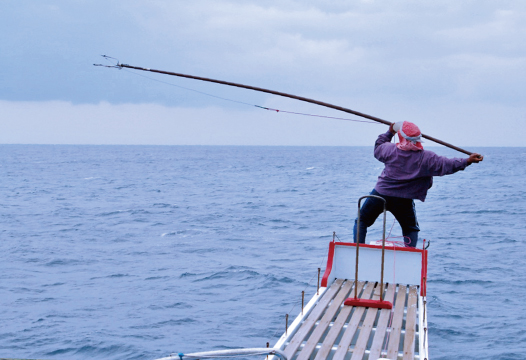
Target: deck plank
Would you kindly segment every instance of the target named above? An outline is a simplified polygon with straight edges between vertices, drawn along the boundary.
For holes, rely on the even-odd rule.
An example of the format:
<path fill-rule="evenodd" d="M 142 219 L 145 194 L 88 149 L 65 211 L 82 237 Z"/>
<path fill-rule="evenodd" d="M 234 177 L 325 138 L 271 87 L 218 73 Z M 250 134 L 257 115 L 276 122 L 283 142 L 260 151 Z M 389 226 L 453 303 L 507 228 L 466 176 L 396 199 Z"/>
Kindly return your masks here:
<path fill-rule="evenodd" d="M 360 323 L 366 308 L 364 307 L 355 307 L 354 312 L 341 339 L 336 351 L 333 357 L 333 360 L 343 360 L 347 353 L 352 340 Z M 375 283 L 368 282 L 365 289 L 362 294 L 361 298 L 366 299 L 370 299 Z"/>
<path fill-rule="evenodd" d="M 292 358 L 304 340 L 304 339 L 318 320 L 325 308 L 339 291 L 344 280 L 342 279 L 336 279 L 331 286 L 325 293 L 309 315 L 304 321 L 303 323 L 284 350 L 285 355 L 288 359 L 292 359 Z"/>
<path fill-rule="evenodd" d="M 406 319 L 405 334 L 403 350 L 403 360 L 413 360 L 415 351 L 415 331 L 417 312 L 418 287 L 413 285 L 409 287 L 409 291 L 407 309 Z"/>
<path fill-rule="evenodd" d="M 318 323 L 306 342 L 305 345 L 295 360 L 308 360 L 318 344 L 319 341 L 328 328 L 334 317 L 342 305 L 343 301 L 348 297 L 354 281 L 347 280 L 325 312 L 322 318 Z"/>
<path fill-rule="evenodd" d="M 399 285 L 398 290 L 391 327 L 391 331 L 389 337 L 389 341 L 387 353 L 387 358 L 391 359 L 395 359 L 397 358 L 400 346 L 400 341 L 405 305 L 405 300 L 406 296 L 407 286 L 403 285 Z"/>
<path fill-rule="evenodd" d="M 379 320 L 378 320 L 375 334 L 370 350 L 369 359 L 376 359 L 380 358 L 388 324 L 391 315 L 392 309 L 381 309 L 380 312 Z M 396 284 L 388 284 L 388 295 L 386 295 L 385 300 L 393 302 L 394 300 L 396 288 Z"/>
<path fill-rule="evenodd" d="M 315 360 L 325 360 L 328 356 L 336 340 L 348 318 L 353 308 L 354 307 L 348 306 L 344 306 L 341 310 L 328 333 L 316 355 Z M 358 293 L 361 293 L 364 283 L 363 281 L 358 281 Z M 354 291 L 354 288 L 351 290 Z"/>
<path fill-rule="evenodd" d="M 355 346 L 352 355 L 351 360 L 359 360 L 363 359 L 365 352 L 378 310 L 380 310 L 376 308 L 369 308 L 363 323 Z M 384 289 L 388 289 L 385 295 L 385 299 L 392 299 L 394 294 L 395 286 L 387 286 L 387 284 L 384 284 Z M 373 299 L 378 300 L 380 299 L 380 284 L 377 284 L 373 297 Z"/>

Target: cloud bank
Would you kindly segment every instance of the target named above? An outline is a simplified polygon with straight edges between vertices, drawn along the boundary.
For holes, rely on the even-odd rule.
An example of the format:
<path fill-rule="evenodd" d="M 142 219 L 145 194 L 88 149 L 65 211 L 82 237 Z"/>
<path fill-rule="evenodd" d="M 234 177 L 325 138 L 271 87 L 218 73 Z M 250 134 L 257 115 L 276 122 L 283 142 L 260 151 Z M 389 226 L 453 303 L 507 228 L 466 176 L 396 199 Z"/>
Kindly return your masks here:
<path fill-rule="evenodd" d="M 377 123 L 367 123 L 302 116 L 278 112 L 254 109 L 240 111 L 218 107 L 194 108 L 170 107 L 158 104 L 112 104 L 105 102 L 97 104 L 76 104 L 61 101 L 43 102 L 22 102 L 0 101 L 0 116 L 2 124 L 0 143 L 7 144 L 119 144 L 158 145 L 228 145 L 355 146 L 372 146 L 378 134 L 386 131 L 387 127 Z M 498 107 L 481 104 L 457 104 L 454 116 L 450 116 L 450 109 L 433 103 L 434 112 L 429 116 L 427 106 L 415 106 L 398 102 L 385 107 L 384 112 L 394 114 L 394 121 L 407 120 L 418 123 L 424 133 L 461 147 L 469 147 L 470 152 L 481 146 L 524 146 L 523 132 L 514 130 L 523 128 L 525 119 L 512 107 Z M 283 109 L 287 102 L 276 98 L 267 101 L 266 106 Z M 357 99 L 364 107 L 375 108 L 375 104 L 362 99 Z M 305 106 L 304 111 L 316 114 L 314 106 Z M 505 131 L 492 131 L 506 123 Z M 356 117 L 343 115 L 343 119 L 361 119 Z M 427 141 L 426 146 L 438 146 Z M 331 114 L 341 118 L 341 113 Z"/>

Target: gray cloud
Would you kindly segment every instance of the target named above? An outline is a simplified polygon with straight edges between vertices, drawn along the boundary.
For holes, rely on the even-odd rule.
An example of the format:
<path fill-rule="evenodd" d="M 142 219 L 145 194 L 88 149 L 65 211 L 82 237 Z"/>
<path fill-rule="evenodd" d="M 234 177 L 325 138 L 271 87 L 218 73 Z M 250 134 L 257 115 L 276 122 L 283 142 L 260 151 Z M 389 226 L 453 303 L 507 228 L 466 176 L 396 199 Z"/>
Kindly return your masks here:
<path fill-rule="evenodd" d="M 332 102 L 393 120 L 398 109 L 404 109 L 407 117 L 411 108 L 426 107 L 429 117 L 443 107 L 454 113 L 459 106 L 464 112 L 469 104 L 489 106 L 522 119 L 524 112 L 524 82 L 526 74 L 526 4 L 521 1 L 450 1 L 432 2 L 410 1 L 385 2 L 371 1 L 247 1 L 199 0 L 190 2 L 174 1 L 73 1 L 43 0 L 38 2 L 22 0 L 0 2 L 0 39 L 4 51 L 0 53 L 1 82 L 0 99 L 11 101 L 63 101 L 75 104 L 101 104 L 154 103 L 168 107 L 201 108 L 220 107 L 226 110 L 242 111 L 239 106 L 219 101 L 133 75 L 129 72 L 93 67 L 91 63 L 103 61 L 96 55 L 103 53 L 118 57 L 122 62 L 260 86 Z M 259 104 L 274 100 L 265 95 L 180 79 L 151 76 L 157 79 L 226 97 Z M 287 102 L 289 108 L 300 111 L 305 105 Z M 478 120 L 467 118 L 464 122 L 471 124 Z"/>

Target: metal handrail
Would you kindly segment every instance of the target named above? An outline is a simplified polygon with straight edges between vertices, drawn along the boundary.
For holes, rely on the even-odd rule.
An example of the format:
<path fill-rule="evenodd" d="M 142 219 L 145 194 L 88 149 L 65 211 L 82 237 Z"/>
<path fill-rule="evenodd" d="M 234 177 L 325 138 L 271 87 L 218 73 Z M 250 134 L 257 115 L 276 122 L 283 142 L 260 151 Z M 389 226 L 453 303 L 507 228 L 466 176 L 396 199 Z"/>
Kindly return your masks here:
<path fill-rule="evenodd" d="M 381 276 L 380 301 L 383 301 L 383 288 L 384 266 L 385 243 L 386 225 L 386 200 L 382 197 L 375 195 L 367 195 L 359 198 L 358 203 L 357 230 L 355 242 L 356 242 L 356 259 L 355 280 L 355 284 L 359 283 L 358 282 L 358 267 L 359 255 L 360 233 L 360 217 L 361 201 L 366 198 L 374 198 L 382 200 L 384 205 L 383 214 L 384 214 L 383 221 L 383 226 L 382 249 L 381 272 Z M 355 298 L 359 297 L 358 296 L 357 291 L 357 286 L 355 286 Z"/>

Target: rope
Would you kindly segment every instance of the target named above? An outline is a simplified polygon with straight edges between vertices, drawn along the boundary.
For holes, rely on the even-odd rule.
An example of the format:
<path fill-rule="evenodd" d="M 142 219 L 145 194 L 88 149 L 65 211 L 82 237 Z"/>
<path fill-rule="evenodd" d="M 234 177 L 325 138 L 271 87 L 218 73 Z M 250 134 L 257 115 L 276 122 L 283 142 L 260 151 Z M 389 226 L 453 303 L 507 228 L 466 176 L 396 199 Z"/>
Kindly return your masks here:
<path fill-rule="evenodd" d="M 234 358 L 250 356 L 263 355 L 274 355 L 274 351 L 268 351 L 264 352 L 253 352 L 237 355 L 208 355 L 183 354 L 182 356 L 188 359 L 198 359 L 205 358 L 209 359 L 220 358 Z M 182 360 L 182 357 L 178 354 L 181 360 Z"/>
<path fill-rule="evenodd" d="M 386 239 L 387 242 L 387 238 L 390 238 L 391 233 L 394 227 L 396 220 L 397 219 L 393 219 L 393 223 L 390 230 L 389 229 L 389 233 Z"/>

